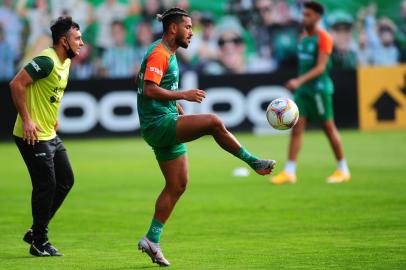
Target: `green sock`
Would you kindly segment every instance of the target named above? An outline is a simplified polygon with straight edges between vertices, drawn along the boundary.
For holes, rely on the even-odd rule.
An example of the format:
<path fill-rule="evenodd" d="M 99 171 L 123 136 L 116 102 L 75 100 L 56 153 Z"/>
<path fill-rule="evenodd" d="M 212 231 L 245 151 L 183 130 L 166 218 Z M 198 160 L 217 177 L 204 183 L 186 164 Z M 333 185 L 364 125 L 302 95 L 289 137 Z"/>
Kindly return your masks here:
<path fill-rule="evenodd" d="M 163 224 L 159 221 L 155 219 L 153 219 L 151 223 L 150 227 L 146 236 L 149 240 L 155 243 L 159 243 L 161 234 L 163 229 L 164 224 Z"/>
<path fill-rule="evenodd" d="M 241 147 L 239 151 L 235 156 L 247 163 L 248 165 L 252 167 L 253 162 L 257 161 L 258 159 L 257 157 L 253 155 L 249 152 L 243 147 Z"/>

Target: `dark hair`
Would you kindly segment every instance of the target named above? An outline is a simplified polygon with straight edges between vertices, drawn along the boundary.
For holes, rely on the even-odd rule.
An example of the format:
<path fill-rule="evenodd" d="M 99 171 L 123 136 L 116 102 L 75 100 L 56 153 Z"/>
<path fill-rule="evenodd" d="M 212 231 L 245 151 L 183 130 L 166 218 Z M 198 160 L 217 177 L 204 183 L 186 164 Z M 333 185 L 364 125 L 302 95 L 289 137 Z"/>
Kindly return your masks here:
<path fill-rule="evenodd" d="M 323 15 L 324 13 L 324 9 L 323 5 L 318 2 L 314 1 L 308 1 L 304 3 L 304 7 L 308 9 L 310 9 L 314 11 L 320 15 Z"/>
<path fill-rule="evenodd" d="M 120 20 L 113 20 L 112 24 L 111 22 L 111 27 L 112 27 L 116 25 L 121 26 L 123 28 L 125 28 L 124 23 Z"/>
<path fill-rule="evenodd" d="M 50 29 L 52 33 L 52 37 L 53 43 L 55 46 L 59 41 L 59 39 L 67 34 L 70 30 L 72 28 L 79 30 L 81 30 L 80 29 L 79 25 L 75 22 L 73 21 L 71 16 L 62 16 L 57 18 L 57 20 L 52 23 Z"/>
<path fill-rule="evenodd" d="M 163 31 L 166 32 L 169 28 L 170 24 L 174 23 L 178 24 L 178 23 L 182 22 L 183 17 L 190 17 L 190 15 L 185 10 L 178 8 L 171 8 L 167 10 L 162 14 L 157 14 L 156 16 L 157 20 L 162 22 L 163 26 Z"/>

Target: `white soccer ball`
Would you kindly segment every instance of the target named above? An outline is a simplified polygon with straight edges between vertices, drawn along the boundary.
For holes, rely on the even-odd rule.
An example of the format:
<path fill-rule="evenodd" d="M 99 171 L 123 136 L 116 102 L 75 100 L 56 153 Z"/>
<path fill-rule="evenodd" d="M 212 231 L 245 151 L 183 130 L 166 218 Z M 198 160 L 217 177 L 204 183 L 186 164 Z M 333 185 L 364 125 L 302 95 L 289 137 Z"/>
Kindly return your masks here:
<path fill-rule="evenodd" d="M 287 98 L 279 98 L 272 101 L 269 105 L 266 112 L 266 116 L 269 123 L 272 127 L 278 130 L 286 130 L 291 128 L 297 123 L 299 116 L 299 111 L 297 105 L 291 99 Z"/>

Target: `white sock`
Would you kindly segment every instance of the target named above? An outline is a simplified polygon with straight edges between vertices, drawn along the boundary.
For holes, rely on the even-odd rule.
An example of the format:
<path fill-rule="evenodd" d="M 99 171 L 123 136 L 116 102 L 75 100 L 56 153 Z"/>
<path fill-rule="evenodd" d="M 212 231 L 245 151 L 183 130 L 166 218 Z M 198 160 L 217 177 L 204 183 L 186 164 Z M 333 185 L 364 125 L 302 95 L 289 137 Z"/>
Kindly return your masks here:
<path fill-rule="evenodd" d="M 349 169 L 346 161 L 344 158 L 341 160 L 339 160 L 337 165 L 338 169 L 347 174 L 349 174 Z"/>
<path fill-rule="evenodd" d="M 285 172 L 289 174 L 290 175 L 295 175 L 296 173 L 296 161 L 290 160 L 288 160 L 285 166 Z"/>

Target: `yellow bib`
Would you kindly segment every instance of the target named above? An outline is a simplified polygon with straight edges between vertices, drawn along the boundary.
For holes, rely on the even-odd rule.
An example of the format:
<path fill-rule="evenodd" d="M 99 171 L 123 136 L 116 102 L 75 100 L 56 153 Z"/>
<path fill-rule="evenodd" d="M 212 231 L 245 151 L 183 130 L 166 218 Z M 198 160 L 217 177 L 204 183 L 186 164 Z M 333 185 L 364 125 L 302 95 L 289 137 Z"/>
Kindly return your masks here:
<path fill-rule="evenodd" d="M 27 89 L 26 102 L 28 111 L 32 120 L 43 130 L 37 133 L 39 140 L 51 140 L 56 136 L 55 125 L 57 122 L 59 106 L 68 81 L 69 71 L 71 60 L 67 59 L 62 63 L 53 48 L 48 48 L 41 52 L 38 56 L 44 56 L 48 57 L 52 60 L 53 64 L 52 70 L 48 76 L 33 82 Z M 23 137 L 22 120 L 18 113 L 15 124 L 13 134 L 18 137 Z M 34 59 L 30 63 L 37 69 L 42 68 L 36 64 Z"/>

